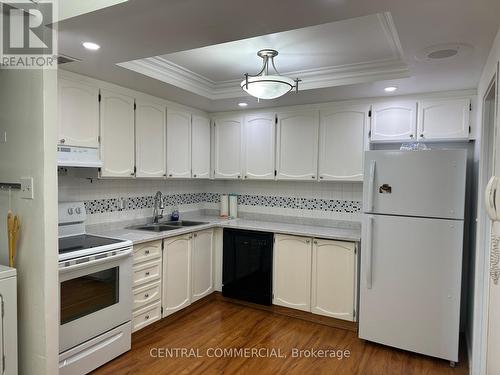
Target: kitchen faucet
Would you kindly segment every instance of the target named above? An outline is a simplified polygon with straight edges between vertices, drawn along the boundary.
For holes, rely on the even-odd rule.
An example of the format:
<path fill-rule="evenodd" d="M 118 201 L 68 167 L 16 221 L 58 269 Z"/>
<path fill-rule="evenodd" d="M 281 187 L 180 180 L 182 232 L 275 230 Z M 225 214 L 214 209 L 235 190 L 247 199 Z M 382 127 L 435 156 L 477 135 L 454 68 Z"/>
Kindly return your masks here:
<path fill-rule="evenodd" d="M 158 223 L 159 219 L 163 218 L 164 203 L 163 202 L 162 195 L 161 191 L 157 191 L 157 192 L 154 198 L 153 217 L 153 223 Z M 161 214 L 157 214 L 159 209 L 161 210 Z"/>

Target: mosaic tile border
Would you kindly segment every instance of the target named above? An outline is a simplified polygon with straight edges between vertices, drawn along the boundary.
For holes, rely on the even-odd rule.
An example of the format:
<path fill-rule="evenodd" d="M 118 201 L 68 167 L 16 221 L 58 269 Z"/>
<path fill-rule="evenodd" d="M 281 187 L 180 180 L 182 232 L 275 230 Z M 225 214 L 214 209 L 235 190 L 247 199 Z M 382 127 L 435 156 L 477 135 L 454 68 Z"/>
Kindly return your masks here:
<path fill-rule="evenodd" d="M 361 211 L 361 201 L 336 200 L 311 198 L 254 195 L 243 194 L 238 196 L 238 204 L 244 206 L 251 206 L 272 207 L 293 209 L 327 211 L 339 213 L 357 213 Z M 91 200 L 84 202 L 88 215 L 120 211 L 153 208 L 154 200 L 154 196 L 143 196 L 139 197 L 115 198 Z M 163 195 L 163 201 L 165 206 L 205 203 L 220 203 L 220 193 L 180 193 L 176 194 Z"/>

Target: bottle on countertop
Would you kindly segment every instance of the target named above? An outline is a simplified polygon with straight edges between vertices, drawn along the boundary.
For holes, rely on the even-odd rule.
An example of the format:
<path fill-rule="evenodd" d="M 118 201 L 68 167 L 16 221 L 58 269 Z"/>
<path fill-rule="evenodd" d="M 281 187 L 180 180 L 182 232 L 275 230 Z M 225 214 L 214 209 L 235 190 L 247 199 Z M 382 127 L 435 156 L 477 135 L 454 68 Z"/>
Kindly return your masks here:
<path fill-rule="evenodd" d="M 179 211 L 177 206 L 175 206 L 171 214 L 171 221 L 178 221 L 179 219 Z"/>

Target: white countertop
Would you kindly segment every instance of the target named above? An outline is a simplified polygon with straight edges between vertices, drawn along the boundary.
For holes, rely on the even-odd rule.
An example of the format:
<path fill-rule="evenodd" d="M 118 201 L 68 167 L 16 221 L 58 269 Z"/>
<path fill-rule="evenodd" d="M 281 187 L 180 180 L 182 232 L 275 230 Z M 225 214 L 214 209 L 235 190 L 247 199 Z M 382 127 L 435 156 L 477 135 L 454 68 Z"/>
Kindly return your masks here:
<path fill-rule="evenodd" d="M 234 219 L 226 219 L 215 216 L 206 216 L 200 215 L 187 218 L 185 220 L 205 222 L 206 224 L 196 226 L 186 227 L 164 232 L 151 232 L 133 229 L 127 229 L 127 227 L 139 224 L 142 222 L 117 222 L 106 224 L 91 225 L 87 227 L 87 233 L 103 236 L 130 240 L 135 244 L 167 238 L 205 229 L 218 227 L 259 231 L 329 239 L 359 242 L 361 237 L 361 232 L 360 228 L 356 226 L 348 227 L 338 227 L 315 225 L 308 225 L 277 222 L 252 220 L 240 218 Z M 143 222 L 147 221 L 143 218 Z"/>

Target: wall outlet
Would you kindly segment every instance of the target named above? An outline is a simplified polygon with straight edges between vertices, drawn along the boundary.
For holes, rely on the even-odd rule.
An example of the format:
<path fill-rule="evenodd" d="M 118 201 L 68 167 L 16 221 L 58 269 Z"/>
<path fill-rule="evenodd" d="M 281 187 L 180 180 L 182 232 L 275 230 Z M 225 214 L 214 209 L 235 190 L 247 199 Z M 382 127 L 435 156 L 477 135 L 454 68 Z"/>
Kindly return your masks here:
<path fill-rule="evenodd" d="M 34 199 L 33 178 L 34 177 L 23 177 L 20 179 L 21 187 L 21 198 L 26 199 Z"/>

